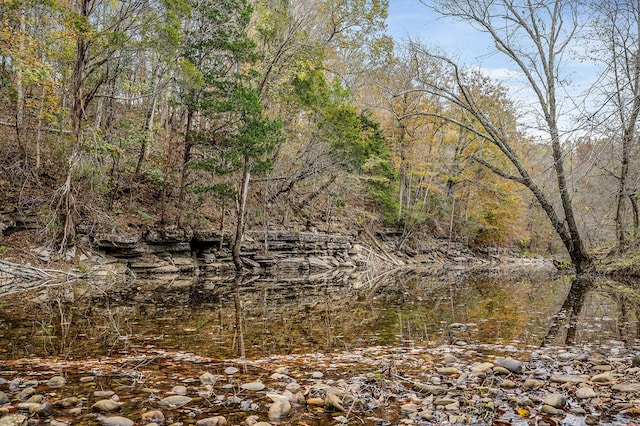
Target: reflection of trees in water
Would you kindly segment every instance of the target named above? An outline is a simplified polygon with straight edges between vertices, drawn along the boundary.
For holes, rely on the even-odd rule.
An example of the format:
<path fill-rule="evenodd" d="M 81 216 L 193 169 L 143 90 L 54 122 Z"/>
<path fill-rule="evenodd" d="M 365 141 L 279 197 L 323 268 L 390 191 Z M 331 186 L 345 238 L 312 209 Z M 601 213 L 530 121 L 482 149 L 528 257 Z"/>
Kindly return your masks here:
<path fill-rule="evenodd" d="M 589 289 L 593 286 L 593 282 L 587 278 L 581 278 L 579 277 L 572 280 L 571 286 L 567 295 L 559 312 L 554 315 L 549 329 L 540 346 L 547 346 L 555 341 L 561 329 L 566 327 L 566 332 L 564 344 L 569 345 L 574 344 L 579 317 L 583 307 L 585 298 Z"/>
<path fill-rule="evenodd" d="M 595 340 L 617 339 L 631 345 L 640 335 L 640 327 L 638 323 L 640 308 L 640 292 L 637 288 L 638 283 L 631 281 L 624 282 L 586 277 L 573 278 L 569 291 L 559 311 L 553 316 L 547 333 L 541 344 L 543 346 L 555 344 L 573 345 L 579 343 L 602 343 Z M 614 326 L 606 326 L 615 322 Z"/>

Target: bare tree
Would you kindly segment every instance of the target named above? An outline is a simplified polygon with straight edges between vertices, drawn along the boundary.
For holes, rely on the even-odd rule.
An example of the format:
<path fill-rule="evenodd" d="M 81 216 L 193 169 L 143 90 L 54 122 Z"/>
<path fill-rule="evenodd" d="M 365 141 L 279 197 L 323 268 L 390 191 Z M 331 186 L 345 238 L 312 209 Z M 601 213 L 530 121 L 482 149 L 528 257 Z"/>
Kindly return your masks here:
<path fill-rule="evenodd" d="M 510 170 L 478 157 L 475 159 L 498 175 L 519 182 L 530 190 L 546 214 L 565 247 L 577 272 L 581 273 L 589 269 L 591 262 L 576 222 L 565 171 L 563 147 L 559 123 L 561 111 L 558 93 L 562 85 L 562 61 L 569 48 L 578 28 L 578 10 L 574 2 L 563 0 L 553 0 L 545 2 L 530 0 L 515 1 L 505 0 L 454 0 L 450 1 L 435 1 L 437 11 L 444 16 L 456 18 L 470 23 L 492 38 L 497 51 L 511 61 L 523 75 L 529 89 L 533 91 L 536 101 L 535 107 L 540 119 L 540 129 L 546 133 L 552 149 L 553 167 L 561 207 L 559 211 L 555 208 L 549 195 L 545 194 L 523 162 L 514 144 L 518 142 L 505 129 L 500 116 L 487 115 L 477 94 L 473 92 L 472 82 L 456 63 L 442 56 L 430 55 L 422 48 L 422 52 L 451 72 L 448 79 L 439 81 L 423 80 L 424 89 L 445 98 L 467 112 L 477 124 L 459 121 L 459 125 L 464 127 L 498 148 L 514 168 Z M 420 0 L 425 5 L 431 2 Z"/>
<path fill-rule="evenodd" d="M 627 203 L 629 202 L 633 210 L 634 226 L 637 230 L 638 225 L 636 196 L 630 187 L 632 150 L 637 138 L 637 124 L 640 111 L 640 1 L 612 1 L 610 2 L 595 2 L 593 6 L 596 13 L 590 39 L 595 47 L 592 53 L 595 60 L 605 66 L 602 82 L 603 106 L 595 121 L 600 128 L 608 131 L 619 148 L 619 171 L 615 173 L 618 183 L 615 219 L 616 238 L 620 249 L 625 248 L 627 227 L 625 222 Z"/>

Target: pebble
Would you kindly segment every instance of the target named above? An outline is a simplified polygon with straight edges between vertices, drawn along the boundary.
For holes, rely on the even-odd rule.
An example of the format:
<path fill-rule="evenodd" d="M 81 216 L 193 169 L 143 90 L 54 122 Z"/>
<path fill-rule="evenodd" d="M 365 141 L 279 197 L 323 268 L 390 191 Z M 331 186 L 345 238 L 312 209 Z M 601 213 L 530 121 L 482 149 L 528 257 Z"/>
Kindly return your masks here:
<path fill-rule="evenodd" d="M 546 405 L 546 404 L 542 406 L 541 411 L 544 413 L 552 415 L 557 415 L 561 413 L 562 411 L 550 405 Z"/>
<path fill-rule="evenodd" d="M 314 379 L 322 379 L 324 376 L 323 372 L 315 371 L 311 373 L 311 378 Z"/>
<path fill-rule="evenodd" d="M 549 405 L 555 408 L 562 408 L 566 404 L 568 399 L 565 395 L 557 393 L 551 393 L 553 394 L 546 395 L 543 399 L 543 403 L 547 405 Z"/>
<path fill-rule="evenodd" d="M 538 389 L 545 385 L 542 381 L 536 379 L 526 379 L 522 386 L 525 389 L 537 390 Z"/>
<path fill-rule="evenodd" d="M 47 385 L 52 388 L 59 388 L 63 387 L 66 383 L 66 379 L 64 377 L 60 376 L 54 376 L 47 381 Z"/>
<path fill-rule="evenodd" d="M 581 399 L 587 399 L 596 397 L 597 395 L 593 388 L 589 387 L 590 386 L 585 386 L 577 389 L 575 394 L 576 398 Z"/>
<path fill-rule="evenodd" d="M 178 395 L 174 395 L 162 399 L 158 402 L 161 406 L 169 408 L 179 408 L 191 402 L 192 398 L 186 396 Z"/>
<path fill-rule="evenodd" d="M 123 403 L 114 401 L 111 399 L 104 399 L 96 402 L 91 407 L 93 411 L 106 412 L 116 411 L 116 410 L 120 409 Z"/>
<path fill-rule="evenodd" d="M 455 375 L 459 374 L 459 370 L 457 368 L 453 367 L 441 367 L 436 369 L 437 373 L 444 376 L 448 376 Z"/>
<path fill-rule="evenodd" d="M 52 416 L 54 412 L 54 408 L 52 404 L 48 402 L 43 402 L 43 403 L 39 405 L 39 407 L 32 411 L 33 414 L 38 417 L 47 417 Z"/>
<path fill-rule="evenodd" d="M 640 383 L 620 383 L 620 384 L 613 385 L 612 390 L 625 393 L 628 392 L 636 392 L 640 391 Z"/>
<path fill-rule="evenodd" d="M 400 412 L 405 415 L 409 415 L 418 412 L 419 408 L 417 404 L 411 403 L 407 403 L 409 404 L 404 404 L 400 406 Z"/>
<path fill-rule="evenodd" d="M 477 374 L 482 373 L 486 373 L 492 370 L 494 366 L 494 364 L 490 362 L 484 362 L 480 363 L 475 363 L 470 366 L 470 371 L 473 373 Z"/>
<path fill-rule="evenodd" d="M 99 416 L 98 421 L 104 426 L 132 426 L 135 424 L 132 420 L 125 417 L 117 416 L 112 416 L 108 417 L 104 416 Z"/>
<path fill-rule="evenodd" d="M 585 383 L 590 379 L 586 376 L 580 375 L 568 375 L 558 374 L 554 374 L 548 379 L 552 382 L 561 383 Z"/>
<path fill-rule="evenodd" d="M 610 372 L 606 372 L 592 377 L 591 380 L 594 383 L 598 383 L 603 384 L 612 383 L 614 379 L 613 378 L 612 374 Z"/>
<path fill-rule="evenodd" d="M 196 426 L 225 426 L 227 425 L 227 421 L 225 417 L 221 416 L 214 416 L 216 417 L 211 417 L 203 419 L 200 420 L 196 422 Z"/>
<path fill-rule="evenodd" d="M 141 419 L 145 424 L 150 423 L 164 424 L 165 422 L 165 417 L 162 411 L 158 410 L 154 410 L 143 413 L 141 416 Z"/>
<path fill-rule="evenodd" d="M 36 393 L 36 389 L 32 387 L 28 387 L 24 389 L 16 396 L 22 401 L 25 401 L 30 397 Z"/>
<path fill-rule="evenodd" d="M 516 383 L 510 380 L 506 379 L 500 385 L 501 388 L 508 389 L 513 389 L 517 387 Z"/>
<path fill-rule="evenodd" d="M 633 356 L 632 361 L 632 367 L 640 367 L 640 354 L 637 354 Z"/>
<path fill-rule="evenodd" d="M 228 375 L 232 375 L 238 372 L 239 370 L 238 368 L 234 367 L 228 367 L 224 369 L 224 374 Z"/>
<path fill-rule="evenodd" d="M 332 392 L 327 392 L 325 397 L 324 404 L 325 408 L 335 411 L 345 411 L 341 398 L 336 394 Z"/>
<path fill-rule="evenodd" d="M 0 391 L 0 405 L 2 405 L 10 402 L 9 398 L 8 397 L 4 392 Z"/>
<path fill-rule="evenodd" d="M 10 414 L 10 415 L 0 418 L 0 426 L 22 426 L 27 424 L 27 417 L 23 415 L 19 414 Z"/>
<path fill-rule="evenodd" d="M 280 420 L 286 418 L 290 413 L 292 408 L 290 402 L 284 399 L 278 399 L 271 404 L 268 411 L 268 415 L 269 419 L 276 420 Z"/>
<path fill-rule="evenodd" d="M 265 389 L 265 387 L 264 383 L 257 381 L 253 382 L 245 383 L 240 386 L 242 390 L 256 391 L 260 391 Z"/>
<path fill-rule="evenodd" d="M 55 402 L 54 405 L 58 407 L 65 408 L 69 408 L 75 406 L 79 403 L 79 399 L 76 397 L 68 397 L 63 399 L 62 399 Z"/>
<path fill-rule="evenodd" d="M 199 376 L 199 379 L 202 385 L 215 385 L 215 384 L 220 377 L 209 372 L 205 372 Z"/>
<path fill-rule="evenodd" d="M 512 358 L 498 358 L 494 361 L 496 365 L 504 368 L 515 374 L 520 374 L 524 373 L 525 368 L 523 363 L 519 361 Z"/>
<path fill-rule="evenodd" d="M 177 385 L 172 388 L 171 393 L 178 395 L 186 395 L 188 391 L 186 386 L 181 385 Z"/>

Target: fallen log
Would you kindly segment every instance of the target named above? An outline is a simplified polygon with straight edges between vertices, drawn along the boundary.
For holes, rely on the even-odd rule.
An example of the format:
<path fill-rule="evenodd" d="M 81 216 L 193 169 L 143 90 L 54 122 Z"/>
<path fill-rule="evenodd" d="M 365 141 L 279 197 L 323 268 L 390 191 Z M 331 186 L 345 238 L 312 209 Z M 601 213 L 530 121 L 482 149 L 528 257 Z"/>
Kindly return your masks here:
<path fill-rule="evenodd" d="M 5 260 L 0 260 L 0 273 L 4 277 L 11 278 L 34 279 L 45 279 L 53 277 L 53 272 L 58 273 L 65 273 L 61 271 L 48 270 L 37 268 L 27 265 L 16 264 Z"/>

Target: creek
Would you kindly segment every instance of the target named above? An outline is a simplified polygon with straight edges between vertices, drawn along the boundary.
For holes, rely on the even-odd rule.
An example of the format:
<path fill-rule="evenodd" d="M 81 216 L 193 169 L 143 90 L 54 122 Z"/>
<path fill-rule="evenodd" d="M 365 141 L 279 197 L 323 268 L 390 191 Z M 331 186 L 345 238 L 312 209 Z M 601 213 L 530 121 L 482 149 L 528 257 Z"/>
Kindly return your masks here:
<path fill-rule="evenodd" d="M 250 358 L 283 354 L 324 352 L 377 346 L 432 347 L 443 345 L 494 344 L 521 348 L 558 345 L 631 346 L 637 341 L 639 331 L 637 314 L 640 300 L 632 284 L 605 282 L 587 286 L 572 285 L 571 276 L 559 274 L 553 267 L 536 267 L 463 271 L 425 270 L 402 270 L 375 276 L 365 272 L 357 274 L 340 272 L 292 277 L 252 276 L 239 278 L 222 276 L 168 277 L 70 282 L 62 285 L 40 288 L 0 297 L 0 360 L 34 357 L 53 357 L 71 360 L 93 357 L 141 354 L 157 350 L 180 351 L 221 359 L 243 356 Z"/>

